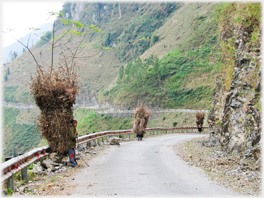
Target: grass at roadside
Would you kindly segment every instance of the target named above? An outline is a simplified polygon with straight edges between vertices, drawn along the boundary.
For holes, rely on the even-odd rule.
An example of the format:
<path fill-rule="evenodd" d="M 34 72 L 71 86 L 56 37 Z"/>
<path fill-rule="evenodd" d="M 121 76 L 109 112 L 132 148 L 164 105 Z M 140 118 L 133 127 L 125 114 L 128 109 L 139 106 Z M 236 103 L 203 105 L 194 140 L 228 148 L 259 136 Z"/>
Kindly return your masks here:
<path fill-rule="evenodd" d="M 29 109 L 21 110 L 14 108 L 4 107 L 3 110 L 4 122 L 4 126 L 3 135 L 5 144 L 4 145 L 4 156 L 8 156 L 15 152 L 16 154 L 29 151 L 34 148 L 38 148 L 49 144 L 48 143 L 40 134 L 33 131 L 37 130 L 34 124 L 40 112 L 38 109 Z M 82 108 L 79 107 L 74 110 L 74 118 L 78 121 L 78 125 L 77 130 L 80 135 L 85 135 L 88 133 L 98 132 L 110 130 L 118 130 L 133 129 L 133 114 L 127 115 L 127 118 L 117 117 L 118 115 L 115 116 L 107 114 L 96 114 L 94 110 Z M 177 112 L 154 113 L 153 111 L 153 115 L 149 122 L 147 128 L 162 127 L 174 127 L 172 126 L 180 127 L 195 126 L 195 113 L 181 112 Z M 205 117 L 204 126 L 208 126 L 207 122 Z M 24 138 L 29 136 L 32 138 Z M 17 147 L 17 151 L 13 149 Z"/>
<path fill-rule="evenodd" d="M 175 127 L 187 127 L 196 126 L 195 120 L 196 122 L 195 113 L 183 112 L 167 112 L 165 113 L 156 114 L 155 119 L 150 119 L 147 127 L 149 128 L 160 127 L 174 127 L 174 124 L 175 126 Z M 204 116 L 206 116 L 204 120 L 204 126 L 208 126 L 208 123 L 206 122 L 207 118 L 207 114 Z M 175 125 L 175 121 L 177 124 Z"/>

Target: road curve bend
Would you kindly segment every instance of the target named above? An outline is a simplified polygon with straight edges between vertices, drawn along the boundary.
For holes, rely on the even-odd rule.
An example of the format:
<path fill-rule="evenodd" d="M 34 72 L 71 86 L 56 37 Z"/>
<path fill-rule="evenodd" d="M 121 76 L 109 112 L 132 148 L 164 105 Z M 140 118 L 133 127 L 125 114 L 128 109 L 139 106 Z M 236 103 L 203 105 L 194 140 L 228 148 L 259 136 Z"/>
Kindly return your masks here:
<path fill-rule="evenodd" d="M 206 176 L 202 169 L 190 166 L 184 161 L 177 156 L 173 146 L 180 143 L 202 135 L 200 134 L 173 134 L 142 139 L 144 141 L 138 141 L 122 142 L 120 147 L 115 146 L 111 146 L 89 162 L 90 167 L 81 169 L 76 172 L 74 176 L 74 180 L 71 180 L 66 183 L 67 186 L 75 186 L 71 191 L 71 196 L 85 195 L 108 196 L 184 196 L 242 196 L 231 190 L 218 185 Z"/>

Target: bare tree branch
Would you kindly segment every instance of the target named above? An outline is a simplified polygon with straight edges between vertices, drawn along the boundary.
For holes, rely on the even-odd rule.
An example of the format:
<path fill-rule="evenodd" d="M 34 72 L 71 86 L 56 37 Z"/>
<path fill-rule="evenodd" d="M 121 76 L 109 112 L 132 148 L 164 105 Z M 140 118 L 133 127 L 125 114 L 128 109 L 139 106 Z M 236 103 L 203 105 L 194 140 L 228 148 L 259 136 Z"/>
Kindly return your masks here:
<path fill-rule="evenodd" d="M 30 37 L 32 32 L 31 32 L 28 39 L 27 46 L 28 48 Z"/>
<path fill-rule="evenodd" d="M 68 33 L 73 26 L 73 23 L 68 30 L 64 33 L 65 34 L 61 36 L 54 44 L 54 47 L 56 43 L 68 34 Z"/>
<path fill-rule="evenodd" d="M 10 34 L 8 34 L 12 37 L 23 46 L 28 50 L 36 63 L 42 74 L 43 74 L 43 72 L 40 65 L 38 63 L 35 57 L 29 48 L 29 47 L 24 44 L 20 41 Z"/>
<path fill-rule="evenodd" d="M 53 63 L 54 49 L 54 37 L 55 37 L 54 33 L 54 29 L 55 23 L 53 23 L 53 28 L 52 39 L 53 37 L 52 42 L 52 55 L 51 62 L 51 66 L 50 77 L 52 75 Z"/>
<path fill-rule="evenodd" d="M 76 48 L 75 52 L 72 59 L 71 68 L 72 70 L 73 64 L 73 60 L 75 57 L 79 47 L 81 47 L 79 46 L 83 44 L 82 43 L 88 32 L 87 30 L 83 37 L 81 41 Z"/>

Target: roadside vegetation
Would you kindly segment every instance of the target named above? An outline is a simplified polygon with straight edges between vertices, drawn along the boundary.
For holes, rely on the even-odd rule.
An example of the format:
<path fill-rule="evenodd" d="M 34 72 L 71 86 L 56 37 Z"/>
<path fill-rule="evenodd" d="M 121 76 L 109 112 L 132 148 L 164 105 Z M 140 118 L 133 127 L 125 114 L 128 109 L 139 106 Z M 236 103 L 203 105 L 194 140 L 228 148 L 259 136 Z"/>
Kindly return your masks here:
<path fill-rule="evenodd" d="M 98 45 L 102 45 L 105 47 L 112 47 L 116 55 L 120 61 L 129 61 L 134 59 L 145 52 L 149 47 L 160 39 L 153 32 L 162 26 L 171 13 L 179 8 L 181 4 L 174 2 L 154 3 L 138 3 L 131 2 L 127 3 L 108 3 L 105 5 L 102 3 L 84 3 L 84 11 L 80 16 L 80 22 L 86 24 L 95 24 L 102 29 L 102 34 L 94 34 L 90 37 L 98 41 Z M 71 3 L 65 3 L 62 13 L 70 13 L 70 9 L 72 8 Z M 75 6 L 76 2 L 72 4 Z M 108 11 L 104 11 L 105 8 Z M 121 12 L 120 16 L 119 8 Z"/>
<path fill-rule="evenodd" d="M 183 107 L 203 109 L 208 108 L 211 102 L 212 91 L 213 89 L 207 80 L 212 78 L 219 68 L 219 63 L 215 63 L 210 60 L 218 50 L 207 43 L 199 48 L 193 49 L 186 52 L 182 52 L 177 49 L 172 51 L 162 58 L 162 59 L 152 56 L 143 62 L 139 57 L 134 63 L 130 62 L 125 68 L 120 66 L 118 82 L 118 85 L 110 90 L 104 91 L 103 96 L 114 102 L 126 101 L 127 95 L 131 99 L 139 101 L 141 97 L 146 101 L 150 100 L 155 104 L 159 104 L 161 108 L 178 108 Z M 200 77 L 200 83 L 191 84 L 190 81 L 195 78 L 193 76 Z M 212 42 L 216 42 L 216 40 L 212 40 Z"/>
<path fill-rule="evenodd" d="M 197 3 L 190 4 L 178 15 L 187 16 L 177 21 L 170 21 L 170 17 L 180 9 L 185 4 L 171 3 L 162 3 L 154 5 L 146 3 L 135 3 L 121 4 L 122 15 L 119 19 L 119 7 L 117 3 L 106 4 L 109 10 L 103 14 L 103 4 L 97 3 L 87 3 L 84 7 L 84 12 L 80 17 L 80 22 L 91 25 L 92 21 L 92 14 L 96 15 L 96 25 L 101 28 L 102 32 L 94 32 L 86 38 L 90 46 L 85 53 L 95 55 L 87 59 L 81 59 L 78 63 L 81 78 L 80 88 L 85 90 L 94 96 L 98 96 L 99 102 L 110 102 L 116 106 L 140 101 L 161 108 L 209 109 L 212 95 L 215 84 L 215 77 L 221 73 L 225 76 L 225 84 L 228 91 L 231 82 L 234 64 L 234 55 L 235 35 L 231 35 L 227 40 L 222 41 L 220 32 L 216 29 L 226 30 L 223 33 L 234 26 L 242 26 L 248 29 L 252 39 L 252 50 L 258 50 L 253 47 L 258 42 L 256 35 L 259 29 L 260 11 L 261 5 L 257 3 L 231 3 L 227 2 L 213 5 Z M 32 132 L 35 130 L 34 123 L 24 123 L 24 115 L 19 117 L 19 110 L 11 109 L 4 107 L 4 129 L 5 147 L 5 155 L 11 154 L 11 148 L 19 147 L 18 152 L 22 152 L 30 148 L 34 148 L 34 144 L 46 145 L 37 134 Z M 27 51 L 10 63 L 8 67 L 9 72 L 3 93 L 4 101 L 9 102 L 33 102 L 33 98 L 23 83 L 29 81 L 29 72 L 33 62 Z M 78 131 L 83 134 L 106 130 L 128 129 L 132 127 L 132 118 L 118 118 L 107 115 L 98 115 L 92 110 L 77 108 L 73 114 L 78 121 Z M 167 126 L 184 126 L 193 125 L 192 116 L 186 113 L 176 116 L 165 113 L 150 122 L 148 127 Z M 43 60 L 49 60 L 49 51 L 45 52 L 47 45 L 43 43 L 39 48 L 33 46 L 31 50 L 36 50 L 36 54 L 43 49 Z M 168 32 L 170 28 L 177 33 L 184 31 L 179 37 L 162 35 L 158 33 L 161 28 L 163 32 Z M 68 37 L 64 39 L 71 46 L 76 46 L 79 40 Z M 56 32 L 61 33 L 66 29 L 62 23 L 56 23 Z M 63 13 L 70 13 L 71 7 L 70 3 L 65 3 Z M 162 46 L 159 50 L 168 52 L 154 55 L 158 44 Z M 101 46 L 113 48 L 109 50 L 98 51 Z M 42 40 L 48 40 L 49 36 L 47 32 Z M 171 45 L 163 43 L 166 38 Z M 17 140 L 22 137 L 24 142 Z M 143 55 L 148 51 L 149 55 Z"/>
<path fill-rule="evenodd" d="M 15 108 L 3 107 L 3 127 L 4 131 L 3 136 L 3 156 L 10 156 L 11 154 L 18 155 L 19 153 L 23 153 L 28 151 L 31 149 L 36 147 L 40 141 L 41 137 L 33 123 L 29 124 L 25 123 L 18 123 L 17 120 L 21 118 L 22 120 L 22 115 L 20 118 L 20 110 Z"/>
<path fill-rule="evenodd" d="M 255 51 L 260 49 L 256 49 L 257 43 L 260 43 L 259 37 L 257 36 L 260 30 L 261 26 L 261 3 L 250 3 L 246 2 L 234 3 L 228 2 L 226 3 L 221 3 L 215 7 L 214 12 L 214 16 L 218 24 L 218 31 L 222 38 L 220 41 L 221 63 L 221 69 L 220 73 L 225 77 L 223 79 L 226 91 L 230 90 L 230 84 L 231 86 L 233 72 L 235 64 L 235 46 L 237 36 L 241 33 L 237 31 L 235 33 L 234 29 L 241 29 L 251 35 L 250 47 Z"/>
<path fill-rule="evenodd" d="M 80 135 L 85 135 L 88 133 L 98 132 L 102 131 L 113 130 L 120 130 L 131 129 L 132 127 L 133 118 L 132 117 L 128 118 L 122 118 L 114 117 L 110 115 L 106 114 L 97 114 L 92 110 L 81 108 L 77 108 L 74 112 L 74 116 L 75 118 L 78 122 L 77 130 Z"/>
<path fill-rule="evenodd" d="M 26 152 L 34 148 L 44 146 L 48 144 L 46 140 L 39 134 L 38 130 L 35 126 L 35 122 L 39 113 L 39 109 L 29 109 L 21 110 L 14 108 L 7 107 L 3 107 L 4 123 L 4 131 L 3 135 L 4 141 L 3 147 L 4 149 L 3 155 L 8 156 L 21 153 Z M 103 114 L 98 114 L 93 110 L 79 107 L 74 110 L 74 117 L 78 122 L 77 130 L 80 135 L 85 135 L 89 133 L 105 131 L 110 130 L 118 130 L 133 129 L 133 114 L 128 114 L 124 117 L 119 116 L 115 115 Z M 195 126 L 195 113 L 181 112 L 172 112 L 168 113 L 154 113 L 148 123 L 148 128 L 161 127 L 176 127 Z M 204 124 L 207 126 L 207 123 Z"/>
<path fill-rule="evenodd" d="M 142 101 L 164 108 L 181 108 L 204 109 L 209 109 L 211 102 L 211 98 L 213 91 L 215 78 L 220 70 L 220 64 L 219 39 L 216 31 L 218 26 L 214 20 L 207 20 L 214 15 L 210 14 L 208 16 L 200 15 L 193 17 L 188 31 L 192 32 L 190 37 L 187 38 L 181 43 L 174 50 L 170 51 L 160 59 L 156 56 L 152 55 L 144 60 L 139 58 L 120 67 L 118 76 L 117 85 L 113 88 L 102 91 L 99 95 L 99 100 L 103 101 L 107 100 L 116 105 L 131 103 L 133 101 Z"/>

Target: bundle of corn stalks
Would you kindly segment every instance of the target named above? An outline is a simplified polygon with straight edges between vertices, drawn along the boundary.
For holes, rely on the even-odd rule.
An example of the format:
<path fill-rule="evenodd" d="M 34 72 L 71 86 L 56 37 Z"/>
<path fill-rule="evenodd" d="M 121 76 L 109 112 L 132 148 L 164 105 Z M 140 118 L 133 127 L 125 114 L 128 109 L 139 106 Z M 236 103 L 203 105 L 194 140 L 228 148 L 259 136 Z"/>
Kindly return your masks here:
<path fill-rule="evenodd" d="M 68 141 L 70 122 L 73 118 L 73 112 L 72 108 L 75 101 L 78 90 L 77 85 L 77 77 L 76 72 L 74 69 L 76 65 L 76 58 L 88 58 L 97 54 L 86 56 L 80 55 L 84 48 L 85 39 L 90 31 L 101 32 L 94 24 L 85 26 L 79 22 L 60 17 L 61 13 L 57 13 L 58 19 L 57 17 L 56 23 L 59 21 L 69 29 L 59 36 L 55 34 L 57 34 L 55 22 L 53 23 L 52 36 L 51 40 L 49 42 L 51 45 L 51 64 L 49 65 L 43 63 L 42 52 L 40 52 L 40 57 L 43 64 L 39 64 L 39 62 L 28 46 L 30 37 L 29 36 L 27 45 L 18 40 L 17 41 L 26 48 L 33 58 L 37 66 L 36 75 L 31 77 L 31 81 L 30 90 L 34 97 L 36 105 L 41 109 L 41 113 L 38 119 L 39 123 L 36 123 L 42 133 L 42 135 L 47 139 L 52 151 L 62 155 L 68 151 Z M 74 36 L 81 36 L 77 46 L 73 46 L 69 47 L 65 41 L 66 35 L 70 35 L 70 39 Z M 60 49 L 59 55 L 55 55 L 55 51 Z M 51 13 L 52 15 L 56 15 L 56 13 Z"/>
<path fill-rule="evenodd" d="M 205 116 L 205 113 L 201 112 L 197 112 L 196 115 L 196 120 L 197 128 L 200 123 L 202 124 L 200 125 L 203 125 L 203 121 Z"/>
<path fill-rule="evenodd" d="M 34 97 L 36 105 L 38 106 L 41 111 L 37 124 L 42 134 L 47 140 L 50 146 L 52 151 L 57 153 L 62 154 L 66 153 L 68 149 L 68 141 L 70 122 L 73 118 L 73 112 L 72 108 L 75 101 L 76 95 L 78 91 L 77 84 L 77 76 L 72 67 L 68 66 L 67 61 L 62 64 L 62 60 L 57 67 L 47 67 L 44 69 L 38 64 L 36 75 L 31 77 L 31 83 L 30 90 Z"/>
<path fill-rule="evenodd" d="M 133 133 L 135 133 L 139 135 L 142 134 L 144 135 L 146 133 L 145 130 L 146 129 L 149 117 L 151 114 L 151 112 L 146 110 L 146 107 L 145 107 L 141 105 L 141 106 L 135 109 L 134 110 L 134 114 L 135 118 L 134 116 L 133 127 Z"/>

